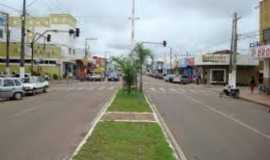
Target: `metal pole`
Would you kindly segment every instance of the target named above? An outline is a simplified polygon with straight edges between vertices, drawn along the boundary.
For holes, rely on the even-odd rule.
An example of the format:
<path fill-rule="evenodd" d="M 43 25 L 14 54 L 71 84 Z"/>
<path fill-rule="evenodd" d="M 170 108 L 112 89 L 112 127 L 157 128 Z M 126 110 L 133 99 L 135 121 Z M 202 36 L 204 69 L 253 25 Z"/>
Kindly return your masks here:
<path fill-rule="evenodd" d="M 10 37 L 9 22 L 9 14 L 6 14 L 6 74 L 9 75 L 10 75 Z"/>
<path fill-rule="evenodd" d="M 131 34 L 131 46 L 133 47 L 134 46 L 135 32 L 135 0 L 132 0 L 132 12 L 131 23 L 132 27 Z"/>
<path fill-rule="evenodd" d="M 34 41 L 32 41 L 31 44 L 31 74 L 33 74 L 34 60 Z"/>
<path fill-rule="evenodd" d="M 87 50 L 87 39 L 85 39 L 85 57 L 86 59 L 88 55 Z"/>
<path fill-rule="evenodd" d="M 170 46 L 170 69 L 172 69 L 173 68 L 172 63 L 172 50 L 173 50 Z"/>
<path fill-rule="evenodd" d="M 25 70 L 24 64 L 25 62 L 25 33 L 26 17 L 26 0 L 23 0 L 23 10 L 21 20 L 21 52 L 20 59 L 21 57 L 20 64 L 20 78 L 24 78 Z"/>

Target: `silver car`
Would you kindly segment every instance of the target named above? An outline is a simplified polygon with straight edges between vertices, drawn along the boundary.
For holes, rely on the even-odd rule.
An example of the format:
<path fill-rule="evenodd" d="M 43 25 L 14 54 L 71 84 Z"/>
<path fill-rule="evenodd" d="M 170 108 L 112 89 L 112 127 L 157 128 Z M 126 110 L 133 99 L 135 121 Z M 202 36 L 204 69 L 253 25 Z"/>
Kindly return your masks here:
<path fill-rule="evenodd" d="M 10 99 L 21 100 L 23 98 L 24 94 L 23 87 L 23 83 L 17 78 L 11 78 L 8 77 L 4 78 L 0 78 L 0 98 L 5 99 Z"/>

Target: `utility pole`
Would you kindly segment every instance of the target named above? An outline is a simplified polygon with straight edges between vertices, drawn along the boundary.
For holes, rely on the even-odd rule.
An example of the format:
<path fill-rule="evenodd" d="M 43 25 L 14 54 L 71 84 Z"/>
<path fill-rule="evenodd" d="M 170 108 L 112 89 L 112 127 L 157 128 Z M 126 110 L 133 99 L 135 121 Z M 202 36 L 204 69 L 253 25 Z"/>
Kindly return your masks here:
<path fill-rule="evenodd" d="M 238 38 L 238 20 L 239 22 L 240 18 L 237 13 L 234 13 L 233 22 L 232 30 L 231 47 L 232 54 L 230 56 L 230 68 L 229 81 L 229 85 L 234 89 L 236 89 L 237 79 L 237 54 Z"/>
<path fill-rule="evenodd" d="M 7 26 L 6 35 L 6 44 L 7 42 L 6 47 L 6 74 L 9 75 L 10 75 L 10 36 L 9 21 L 9 16 L 7 13 L 6 28 Z"/>
<path fill-rule="evenodd" d="M 140 19 L 138 18 L 140 17 L 136 17 L 135 12 L 136 9 L 135 4 L 135 0 L 132 0 L 132 10 L 131 17 L 129 17 L 129 20 L 131 20 L 131 48 L 132 50 L 135 45 L 135 21 Z"/>
<path fill-rule="evenodd" d="M 25 70 L 24 64 L 25 62 L 25 30 L 26 26 L 25 28 L 26 22 L 26 0 L 23 0 L 23 10 L 21 20 L 21 52 L 20 59 L 21 57 L 20 64 L 20 78 L 24 78 Z"/>
<path fill-rule="evenodd" d="M 171 46 L 170 48 L 170 69 L 172 69 L 173 68 L 172 63 L 172 54 L 173 50 Z"/>

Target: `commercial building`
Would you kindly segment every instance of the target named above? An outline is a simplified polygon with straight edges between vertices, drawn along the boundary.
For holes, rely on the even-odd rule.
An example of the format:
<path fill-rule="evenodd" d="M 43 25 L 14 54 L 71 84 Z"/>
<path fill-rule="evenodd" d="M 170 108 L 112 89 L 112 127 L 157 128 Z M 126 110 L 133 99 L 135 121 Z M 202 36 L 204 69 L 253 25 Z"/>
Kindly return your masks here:
<path fill-rule="evenodd" d="M 63 77 L 65 75 L 70 72 L 75 73 L 76 67 L 83 63 L 84 54 L 78 53 L 76 51 L 76 46 L 78 39 L 75 35 L 76 34 L 69 31 L 71 30 L 75 31 L 77 27 L 77 21 L 72 15 L 66 14 L 52 14 L 42 17 L 33 17 L 29 16 L 26 20 L 26 29 L 27 31 L 26 36 L 25 53 L 26 51 L 25 60 L 25 66 L 26 72 L 31 72 L 31 56 L 32 50 L 30 45 L 34 38 L 45 32 L 51 30 L 45 34 L 35 44 L 33 49 L 34 57 L 34 66 L 33 71 L 42 74 L 47 74 L 51 76 Z M 20 17 L 11 16 L 9 19 L 10 29 L 10 68 L 11 72 L 19 72 L 20 53 L 21 27 L 21 22 Z M 1 38 L 1 30 L 0 32 L 0 72 L 5 71 L 6 53 L 6 49 L 5 37 Z M 46 36 L 51 35 L 51 41 L 46 43 Z"/>
<path fill-rule="evenodd" d="M 229 79 L 230 63 L 230 57 L 232 53 L 231 51 L 227 50 L 223 51 L 218 52 L 199 55 L 195 57 L 196 74 L 201 77 L 203 82 L 209 84 L 227 84 Z M 256 60 L 251 56 L 238 54 L 237 57 L 237 84 L 240 85 L 248 85 L 252 76 L 257 76 L 258 70 L 258 61 Z"/>
<path fill-rule="evenodd" d="M 260 40 L 259 45 L 257 48 L 253 48 L 252 52 L 253 56 L 257 57 L 258 58 L 264 62 L 264 73 L 263 71 L 264 79 L 264 83 L 265 85 L 270 87 L 270 0 L 264 0 L 260 1 Z"/>

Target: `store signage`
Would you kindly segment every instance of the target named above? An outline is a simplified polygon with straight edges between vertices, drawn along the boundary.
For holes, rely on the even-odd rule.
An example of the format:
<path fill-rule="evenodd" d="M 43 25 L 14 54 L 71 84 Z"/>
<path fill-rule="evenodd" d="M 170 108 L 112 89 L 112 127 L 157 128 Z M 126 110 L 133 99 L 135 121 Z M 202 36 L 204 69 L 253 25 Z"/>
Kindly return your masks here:
<path fill-rule="evenodd" d="M 229 61 L 228 62 L 229 58 L 229 55 L 217 55 L 213 54 L 209 55 L 211 54 L 205 54 L 207 55 L 202 55 L 202 62 L 205 63 L 214 63 L 221 64 L 219 63 L 223 64 L 227 64 Z"/>
<path fill-rule="evenodd" d="M 181 68 L 185 68 L 189 66 L 194 66 L 195 61 L 193 57 L 187 57 L 185 58 L 181 58 L 179 61 L 179 67 Z"/>
<path fill-rule="evenodd" d="M 265 46 L 260 46 L 255 48 L 251 48 L 251 54 L 253 57 L 260 58 L 270 58 L 270 45 L 263 45 Z"/>

